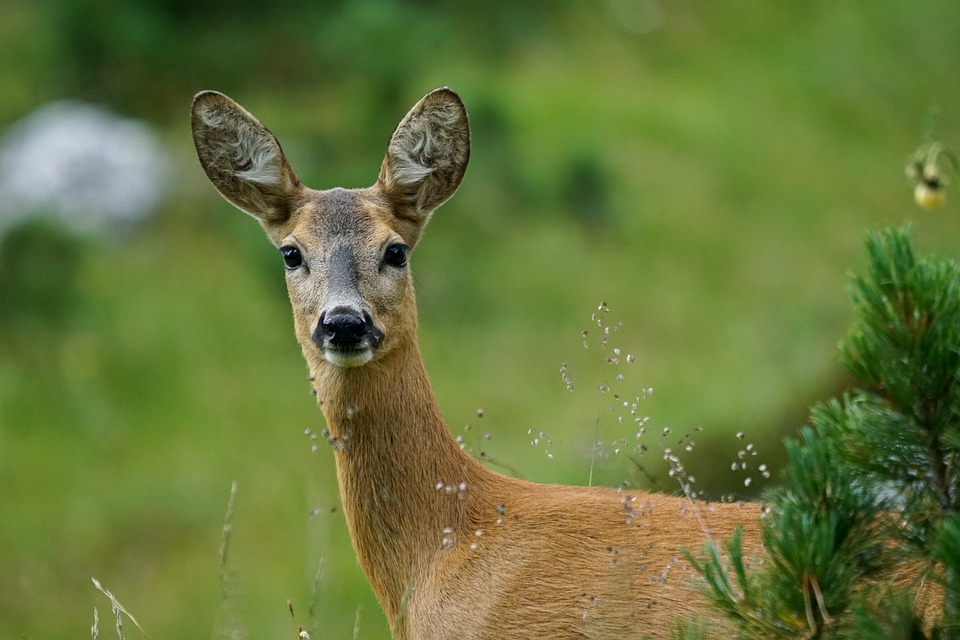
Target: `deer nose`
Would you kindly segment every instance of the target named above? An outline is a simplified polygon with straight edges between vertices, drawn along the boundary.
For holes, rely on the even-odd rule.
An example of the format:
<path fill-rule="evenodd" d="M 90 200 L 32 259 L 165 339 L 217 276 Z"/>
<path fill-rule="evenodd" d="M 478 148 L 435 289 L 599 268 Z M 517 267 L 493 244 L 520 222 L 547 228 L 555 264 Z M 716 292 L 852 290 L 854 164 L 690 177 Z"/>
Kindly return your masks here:
<path fill-rule="evenodd" d="M 364 339 L 369 333 L 369 317 L 362 316 L 354 310 L 343 308 L 335 308 L 328 313 L 324 312 L 321 316 L 312 338 L 317 345 L 323 347 L 329 345 L 339 348 L 351 348 L 359 346 Z"/>

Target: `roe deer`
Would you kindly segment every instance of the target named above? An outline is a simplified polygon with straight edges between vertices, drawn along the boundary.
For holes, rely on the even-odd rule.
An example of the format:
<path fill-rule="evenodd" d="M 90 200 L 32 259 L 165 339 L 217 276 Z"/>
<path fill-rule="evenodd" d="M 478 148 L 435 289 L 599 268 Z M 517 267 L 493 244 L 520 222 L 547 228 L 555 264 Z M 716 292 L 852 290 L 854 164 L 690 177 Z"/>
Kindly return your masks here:
<path fill-rule="evenodd" d="M 460 449 L 442 418 L 420 356 L 417 340 L 417 313 L 408 258 L 432 212 L 457 190 L 469 159 L 470 137 L 466 110 L 455 92 L 442 87 L 424 96 L 403 119 L 390 140 L 375 185 L 362 189 L 313 190 L 301 184 L 275 137 L 249 113 L 222 93 L 202 92 L 192 102 L 192 128 L 199 159 L 208 177 L 226 200 L 258 220 L 282 256 L 295 328 L 332 441 L 344 513 L 356 554 L 398 640 L 668 638 L 677 618 L 700 610 L 706 602 L 689 584 L 692 573 L 682 559 L 681 548 L 699 549 L 710 535 L 728 537 L 736 525 L 743 525 L 745 554 L 759 551 L 759 505 L 690 503 L 687 499 L 640 491 L 538 484 L 508 477 L 486 468 Z"/>

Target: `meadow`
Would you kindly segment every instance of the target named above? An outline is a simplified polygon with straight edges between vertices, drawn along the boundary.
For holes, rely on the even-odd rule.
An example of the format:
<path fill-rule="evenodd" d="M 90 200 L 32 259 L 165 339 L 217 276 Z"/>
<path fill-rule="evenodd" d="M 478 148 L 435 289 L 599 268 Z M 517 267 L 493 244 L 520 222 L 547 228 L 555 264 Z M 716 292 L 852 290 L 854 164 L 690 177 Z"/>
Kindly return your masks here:
<path fill-rule="evenodd" d="M 810 403 L 838 394 L 848 383 L 835 352 L 849 325 L 848 274 L 862 266 L 865 232 L 913 219 L 918 249 L 945 257 L 960 254 L 956 192 L 937 212 L 917 209 L 902 165 L 928 134 L 960 148 L 959 5 L 953 2 L 682 2 L 499 2 L 460 6 L 439 2 L 274 2 L 268 10 L 253 2 L 7 0 L 0 23 L 0 132 L 46 101 L 67 97 L 91 101 L 148 122 L 166 142 L 174 162 L 170 195 L 149 221 L 115 233 L 79 236 L 43 221 L 7 228 L 0 240 L 0 638 L 86 638 L 97 606 L 103 637 L 112 637 L 108 600 L 90 584 L 95 576 L 132 612 L 153 640 L 187 637 L 291 638 L 297 632 L 286 603 L 315 638 L 387 638 L 389 632 L 355 559 L 339 510 L 332 455 L 313 435 L 324 428 L 293 333 L 279 257 L 254 222 L 221 200 L 202 175 L 189 140 L 188 108 L 195 91 L 217 88 L 249 107 L 277 135 L 305 183 L 315 187 L 370 185 L 396 122 L 425 91 L 447 84 L 460 93 L 472 117 L 472 161 L 458 194 L 436 214 L 410 261 L 417 282 L 422 352 L 452 431 L 503 470 L 537 481 L 679 488 L 667 475 L 662 450 L 684 443 L 683 463 L 705 495 L 751 498 L 776 478 L 783 438 L 804 423 Z M 647 432 L 619 421 L 603 385 L 640 405 Z M 237 486 L 226 557 L 220 552 L 231 483 Z M 612 331 L 606 349 L 598 341 L 597 312 Z M 730 471 L 749 443 L 748 468 Z M 634 357 L 608 365 L 614 347 Z"/>

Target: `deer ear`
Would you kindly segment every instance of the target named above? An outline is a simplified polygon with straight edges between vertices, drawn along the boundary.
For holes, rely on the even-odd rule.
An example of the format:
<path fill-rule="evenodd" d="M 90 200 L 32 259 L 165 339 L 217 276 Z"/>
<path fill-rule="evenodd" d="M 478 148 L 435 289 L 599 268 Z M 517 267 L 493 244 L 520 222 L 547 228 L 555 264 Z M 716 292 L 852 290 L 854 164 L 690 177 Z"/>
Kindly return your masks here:
<path fill-rule="evenodd" d="M 191 121 L 193 137 L 200 162 L 209 179 L 221 194 L 236 207 L 266 223 L 282 222 L 288 218 L 292 200 L 301 188 L 298 177 L 286 159 L 274 135 L 255 118 L 238 104 L 225 95 L 212 91 L 204 91 L 193 99 Z"/>
<path fill-rule="evenodd" d="M 429 93 L 420 100 L 400 122 L 389 143 L 377 183 L 395 205 L 398 215 L 424 223 L 432 211 L 454 194 L 462 179 L 469 159 L 470 145 L 469 123 L 464 105 L 458 95 L 448 88 L 440 88 Z"/>

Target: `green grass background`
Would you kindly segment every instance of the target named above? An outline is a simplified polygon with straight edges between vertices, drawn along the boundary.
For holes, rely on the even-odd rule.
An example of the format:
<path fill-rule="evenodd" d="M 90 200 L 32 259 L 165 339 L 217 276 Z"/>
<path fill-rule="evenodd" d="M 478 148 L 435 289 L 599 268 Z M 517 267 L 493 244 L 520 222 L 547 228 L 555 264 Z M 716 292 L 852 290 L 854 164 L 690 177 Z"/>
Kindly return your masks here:
<path fill-rule="evenodd" d="M 934 134 L 960 147 L 960 4 L 953 2 L 653 2 L 301 2 L 141 0 L 6 0 L 0 21 L 0 125 L 7 126 L 48 99 L 77 96 L 147 120 L 161 133 L 176 161 L 172 195 L 153 219 L 133 230 L 103 238 L 77 238 L 41 225 L 6 236 L 0 255 L 0 638 L 86 638 L 97 606 L 103 638 L 112 636 L 108 600 L 89 583 L 96 575 L 156 639 L 213 636 L 235 624 L 250 638 L 294 637 L 289 598 L 302 625 L 319 624 L 315 637 L 351 638 L 359 609 L 361 638 L 387 638 L 387 627 L 354 558 L 341 516 L 330 451 L 313 451 L 304 429 L 322 429 L 292 328 L 279 259 L 255 223 L 223 202 L 206 182 L 192 153 L 187 114 L 192 93 L 210 87 L 232 94 L 277 134 L 305 182 L 313 186 L 365 186 L 374 180 L 388 135 L 409 106 L 429 89 L 448 84 L 460 92 L 473 118 L 473 157 L 460 193 L 438 212 L 411 260 L 419 292 L 422 352 L 451 429 L 528 479 L 586 484 L 595 434 L 604 442 L 595 457 L 594 483 L 615 485 L 623 480 L 673 491 L 659 455 L 690 433 L 697 446 L 682 457 L 701 491 L 750 497 L 763 485 L 755 466 L 778 467 L 782 438 L 803 422 L 810 402 L 833 395 L 847 383 L 834 358 L 851 316 L 845 292 L 849 271 L 860 268 L 865 231 L 913 219 L 920 250 L 953 257 L 960 247 L 957 195 L 936 213 L 916 209 L 902 167 L 938 112 Z M 633 455 L 636 428 L 620 425 L 596 385 L 604 380 L 628 398 L 654 388 L 639 410 L 650 418 L 646 455 Z M 605 366 L 590 319 L 601 299 L 609 303 L 608 324 L 623 322 L 609 344 L 635 356 L 633 365 Z M 231 598 L 223 603 L 218 548 L 231 484 L 238 484 L 228 562 Z M 759 451 L 747 473 L 729 468 L 747 442 Z M 560 377 L 561 362 L 568 362 L 575 388 L 568 393 Z M 583 329 L 591 329 L 591 348 L 581 347 Z M 542 430 L 553 442 L 530 445 Z M 319 596 L 310 596 L 320 565 Z"/>

